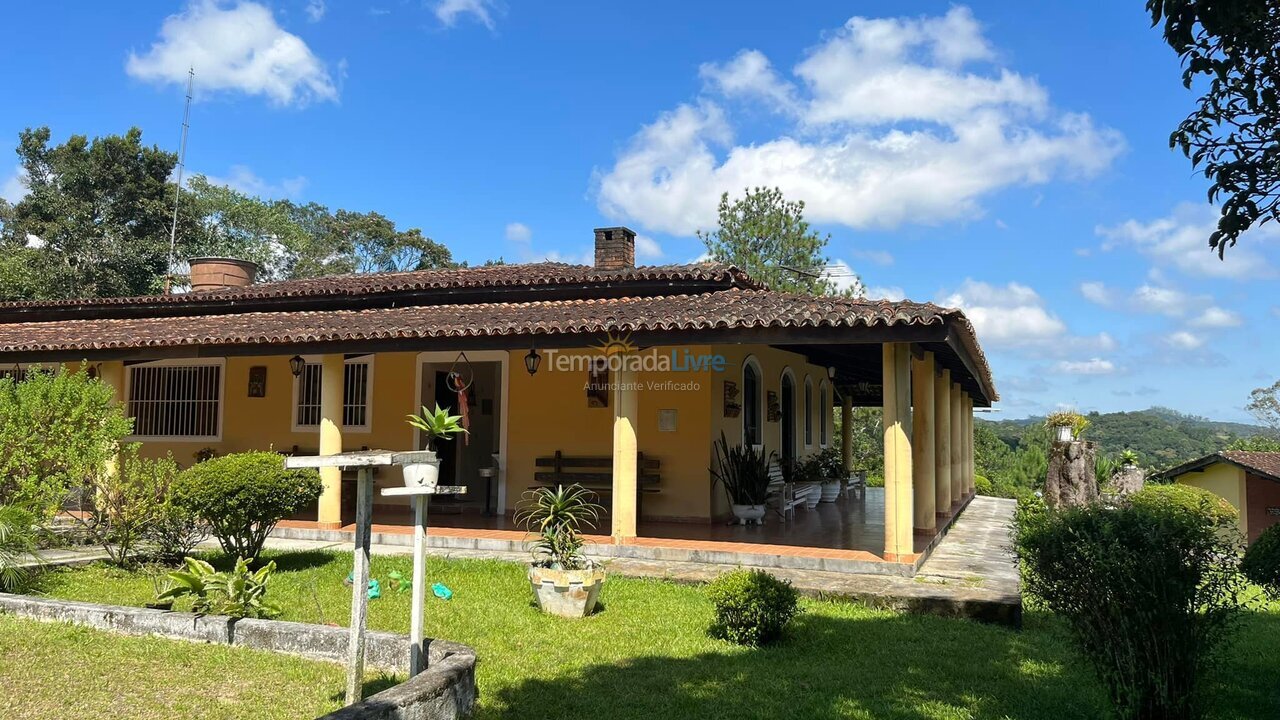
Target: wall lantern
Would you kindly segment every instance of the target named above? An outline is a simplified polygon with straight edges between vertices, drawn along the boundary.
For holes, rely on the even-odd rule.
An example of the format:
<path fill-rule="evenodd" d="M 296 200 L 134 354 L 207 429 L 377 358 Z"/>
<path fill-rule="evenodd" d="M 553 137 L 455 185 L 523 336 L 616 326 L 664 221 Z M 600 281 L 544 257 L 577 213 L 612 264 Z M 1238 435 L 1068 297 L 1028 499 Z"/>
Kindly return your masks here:
<path fill-rule="evenodd" d="M 836 376 L 836 369 L 833 365 L 827 368 L 828 379 L 834 380 Z"/>
<path fill-rule="evenodd" d="M 305 361 L 301 356 L 295 355 L 289 360 L 289 364 L 292 375 L 296 378 L 300 376 L 305 366 Z"/>
<path fill-rule="evenodd" d="M 536 348 L 531 347 L 530 351 L 524 358 L 525 367 L 531 376 L 537 373 L 541 360 L 541 356 L 537 353 Z"/>

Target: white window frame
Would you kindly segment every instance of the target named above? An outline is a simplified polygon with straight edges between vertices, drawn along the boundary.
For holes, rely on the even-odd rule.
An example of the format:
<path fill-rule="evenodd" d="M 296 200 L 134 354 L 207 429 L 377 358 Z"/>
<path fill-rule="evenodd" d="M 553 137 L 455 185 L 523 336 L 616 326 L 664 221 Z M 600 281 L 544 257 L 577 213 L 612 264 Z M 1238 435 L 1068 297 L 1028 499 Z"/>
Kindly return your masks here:
<path fill-rule="evenodd" d="M 803 395 L 801 402 L 804 408 L 804 416 L 802 433 L 804 437 L 802 441 L 805 449 L 810 451 L 815 445 L 815 430 L 813 418 L 814 402 L 814 384 L 811 377 L 806 375 L 803 387 Z"/>
<path fill-rule="evenodd" d="M 226 367 L 225 358 L 193 358 L 189 359 L 173 359 L 144 362 L 124 366 L 123 404 L 127 413 L 130 405 L 134 373 L 136 368 L 155 367 L 176 367 L 215 366 L 219 367 L 218 382 L 216 424 L 217 430 L 215 435 L 130 435 L 127 440 L 136 442 L 179 441 L 210 443 L 222 442 L 225 412 Z"/>
<path fill-rule="evenodd" d="M 830 443 L 831 427 L 833 423 L 833 409 L 831 387 L 829 381 L 823 380 L 819 384 L 819 398 L 818 402 L 819 422 L 819 444 L 822 449 L 829 447 Z"/>
<path fill-rule="evenodd" d="M 750 444 L 755 450 L 761 450 L 764 445 L 764 428 L 766 421 L 765 416 L 766 408 L 764 380 L 765 376 L 760 363 L 754 356 L 747 356 L 742 363 L 742 370 L 740 378 L 742 395 L 741 430 L 742 443 L 745 445 Z M 754 439 L 747 437 L 747 406 L 749 399 L 746 395 L 746 387 L 745 376 L 749 365 L 756 375 L 756 385 L 757 397 L 755 401 L 755 410 L 757 421 L 758 442 L 750 442 Z"/>
<path fill-rule="evenodd" d="M 372 433 L 374 376 L 375 368 L 375 354 L 368 354 L 344 359 L 343 412 L 344 417 L 346 405 L 345 401 L 346 391 L 345 380 L 346 366 L 356 364 L 366 364 L 368 368 L 364 398 L 366 423 L 362 425 L 340 425 L 342 431 L 360 434 Z M 290 417 L 292 432 L 319 432 L 319 425 L 302 425 L 298 423 L 298 416 L 300 381 L 302 373 L 293 378 L 290 400 Z M 304 362 L 308 365 L 322 366 L 322 356 L 318 355 L 303 356 Z"/>

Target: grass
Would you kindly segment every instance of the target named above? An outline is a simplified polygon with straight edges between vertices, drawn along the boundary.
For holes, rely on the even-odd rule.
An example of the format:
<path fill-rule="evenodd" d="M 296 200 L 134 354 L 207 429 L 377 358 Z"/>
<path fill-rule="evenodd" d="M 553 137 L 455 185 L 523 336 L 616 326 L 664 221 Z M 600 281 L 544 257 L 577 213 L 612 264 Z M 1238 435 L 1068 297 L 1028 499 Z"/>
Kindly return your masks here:
<path fill-rule="evenodd" d="M 985 718 L 1096 718 L 1105 714 L 1105 699 L 1096 680 L 1072 653 L 1058 622 L 1031 612 L 1022 632 L 964 621 L 900 614 L 839 601 L 807 599 L 787 641 L 779 647 L 754 651 L 707 637 L 712 611 L 700 588 L 661 581 L 611 577 L 603 591 L 604 610 L 591 618 L 569 621 L 540 614 L 533 606 L 522 566 L 495 561 L 430 559 L 429 580 L 446 584 L 455 594 L 449 603 L 428 597 L 427 630 L 430 635 L 467 643 L 478 650 L 479 718 L 607 717 L 611 720 L 662 717 L 752 718 L 756 717 L 881 718 L 955 720 Z M 1280 709 L 1280 607 L 1248 615 L 1214 693 L 1215 718 L 1275 718 Z M 350 591 L 342 582 L 351 568 L 350 555 L 312 552 L 272 556 L 280 566 L 269 596 L 285 608 L 284 620 L 347 624 Z M 42 591 L 61 598 L 139 605 L 151 598 L 150 576 L 95 566 L 52 572 L 42 580 Z M 407 633 L 410 598 L 384 586 L 384 597 L 370 603 L 370 627 Z M 404 557 L 374 557 L 373 576 L 384 580 L 393 569 L 408 575 L 411 561 Z"/>
<path fill-rule="evenodd" d="M 152 638 L 128 637 L 63 623 L 46 623 L 0 615 L 0 677 L 4 677 L 4 692 L 0 694 L 0 717 L 35 717 L 57 719 L 135 718 L 141 720 L 171 720 L 175 718 L 227 719 L 236 718 L 312 718 L 339 708 L 345 673 L 340 666 L 273 653 Z"/>

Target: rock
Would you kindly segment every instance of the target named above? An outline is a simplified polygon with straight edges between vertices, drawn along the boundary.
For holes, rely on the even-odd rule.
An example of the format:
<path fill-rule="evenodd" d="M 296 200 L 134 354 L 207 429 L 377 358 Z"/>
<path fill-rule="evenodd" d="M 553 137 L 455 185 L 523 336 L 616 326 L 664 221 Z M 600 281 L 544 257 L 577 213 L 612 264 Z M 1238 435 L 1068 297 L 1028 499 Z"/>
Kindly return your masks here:
<path fill-rule="evenodd" d="M 1140 490 L 1144 487 L 1147 471 L 1134 465 L 1124 465 L 1113 476 L 1111 481 L 1115 494 L 1120 497 L 1125 497 Z"/>
<path fill-rule="evenodd" d="M 1044 499 L 1049 508 L 1075 507 L 1096 502 L 1100 496 L 1095 474 L 1096 450 L 1094 443 L 1081 441 L 1065 442 L 1053 442 L 1051 446 L 1046 480 L 1044 486 Z"/>

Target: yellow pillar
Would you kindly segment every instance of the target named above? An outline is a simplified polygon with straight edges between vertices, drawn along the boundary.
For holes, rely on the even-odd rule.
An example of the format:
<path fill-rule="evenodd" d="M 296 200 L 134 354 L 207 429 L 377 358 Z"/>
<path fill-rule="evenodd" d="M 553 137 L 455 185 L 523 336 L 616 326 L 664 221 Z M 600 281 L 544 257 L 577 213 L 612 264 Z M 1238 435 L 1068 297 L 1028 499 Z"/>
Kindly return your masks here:
<path fill-rule="evenodd" d="M 334 455 L 342 452 L 341 418 L 343 406 L 344 358 L 343 354 L 327 354 L 322 357 L 321 380 L 319 448 L 319 455 Z M 318 524 L 321 529 L 334 529 L 342 526 L 341 492 L 341 470 L 337 468 L 321 468 L 322 493 L 319 501 Z"/>
<path fill-rule="evenodd" d="M 99 380 L 112 388 L 114 401 L 122 404 L 126 402 L 124 383 L 125 372 L 123 362 L 119 361 L 110 361 L 97 364 L 89 363 L 90 367 L 96 367 Z M 117 471 L 119 464 L 119 455 L 113 455 L 107 461 L 104 469 L 108 476 L 114 475 Z M 128 408 L 124 408 L 127 415 Z"/>
<path fill-rule="evenodd" d="M 637 536 L 637 445 L 638 393 L 634 371 L 625 369 L 614 373 L 616 381 L 613 408 L 614 421 L 613 426 L 612 474 L 613 480 L 612 507 L 612 534 L 615 544 Z"/>
<path fill-rule="evenodd" d="M 911 438 L 910 345 L 905 343 L 885 343 L 883 347 L 883 409 L 885 472 L 884 496 L 885 500 L 885 560 L 892 562 L 910 561 L 913 555 L 912 510 L 912 457 Z"/>
<path fill-rule="evenodd" d="M 918 533 L 931 534 L 936 530 L 935 445 L 935 381 L 935 360 L 933 352 L 924 352 L 922 358 L 912 358 L 912 446 L 914 529 Z"/>
<path fill-rule="evenodd" d="M 972 495 L 975 491 L 975 484 L 974 480 L 975 472 L 974 468 L 973 409 L 973 398 L 966 394 L 963 399 L 964 437 L 964 449 L 965 485 L 966 493 Z"/>
<path fill-rule="evenodd" d="M 950 429 L 951 439 L 950 457 L 951 467 L 951 490 L 953 507 L 962 502 L 965 496 L 963 469 L 963 435 L 962 404 L 961 399 L 963 391 L 959 383 L 952 383 L 950 398 L 951 412 L 951 425 Z"/>
<path fill-rule="evenodd" d="M 950 514 L 952 502 L 951 483 L 951 423 L 950 400 L 951 391 L 950 370 L 944 369 L 934 379 L 935 457 L 935 508 L 938 515 L 946 516 Z"/>
<path fill-rule="evenodd" d="M 846 392 L 842 393 L 841 416 L 841 450 L 842 464 L 847 477 L 853 470 L 852 432 L 853 414 L 851 396 Z"/>

